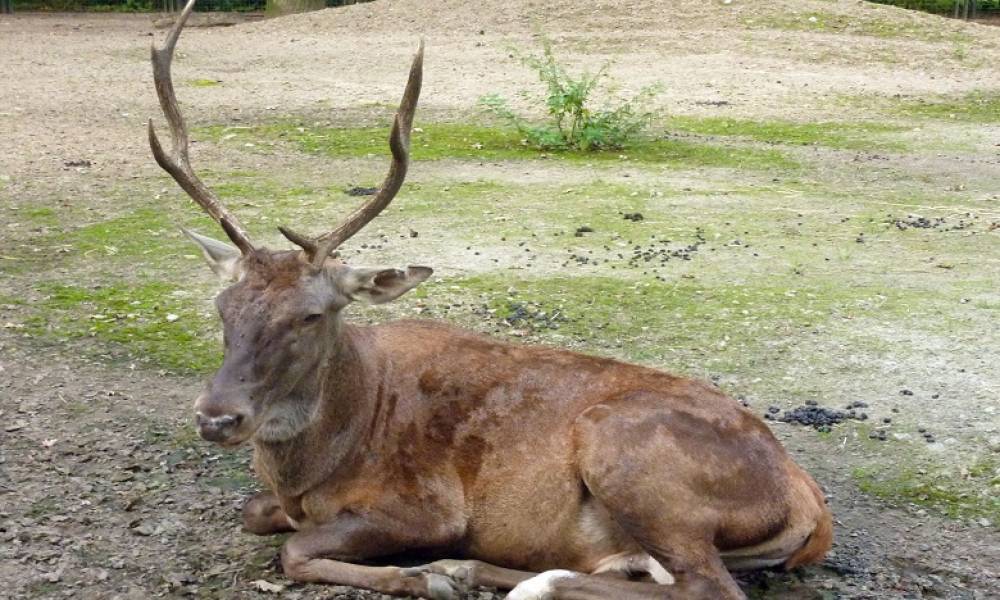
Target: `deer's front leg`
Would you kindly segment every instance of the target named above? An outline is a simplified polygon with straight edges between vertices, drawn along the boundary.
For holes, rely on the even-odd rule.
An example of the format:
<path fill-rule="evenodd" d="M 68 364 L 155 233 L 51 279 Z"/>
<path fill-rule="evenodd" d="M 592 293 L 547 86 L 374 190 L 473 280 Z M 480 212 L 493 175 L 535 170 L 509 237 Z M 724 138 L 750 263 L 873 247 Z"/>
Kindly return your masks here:
<path fill-rule="evenodd" d="M 433 573 L 447 576 L 461 586 L 466 591 L 481 587 L 490 587 L 505 590 L 511 590 L 521 583 L 538 575 L 538 573 L 508 569 L 477 560 L 463 560 L 445 559 L 418 566 L 404 569 L 404 574 Z"/>
<path fill-rule="evenodd" d="M 268 492 L 261 492 L 247 501 L 243 509 L 243 526 L 246 531 L 259 535 L 266 535 L 294 531 L 295 527 L 292 522 L 282 508 L 275 494 Z"/>
<path fill-rule="evenodd" d="M 447 543 L 452 540 L 435 540 L 433 534 L 428 538 L 417 528 L 409 528 L 397 523 L 391 528 L 352 514 L 347 514 L 330 523 L 297 533 L 290 537 L 282 549 L 281 559 L 285 575 L 296 581 L 345 585 L 369 589 L 386 594 L 427 598 L 434 600 L 458 600 L 460 593 L 453 579 L 438 573 L 413 573 L 394 566 L 363 566 L 347 562 L 392 554 L 407 550 Z"/>

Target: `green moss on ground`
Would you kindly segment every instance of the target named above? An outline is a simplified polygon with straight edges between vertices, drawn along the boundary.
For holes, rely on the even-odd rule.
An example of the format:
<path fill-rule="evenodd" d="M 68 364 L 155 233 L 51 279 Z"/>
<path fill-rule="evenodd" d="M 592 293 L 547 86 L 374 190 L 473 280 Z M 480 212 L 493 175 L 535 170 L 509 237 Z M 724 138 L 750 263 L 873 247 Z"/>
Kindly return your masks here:
<path fill-rule="evenodd" d="M 824 32 L 834 34 L 854 35 L 886 39 L 900 38 L 915 39 L 931 42 L 968 42 L 975 41 L 973 37 L 950 24 L 943 23 L 937 24 L 925 19 L 915 20 L 890 19 L 872 15 L 849 15 L 816 10 L 787 13 L 777 13 L 744 20 L 744 24 L 752 28 L 763 28 L 795 31 Z"/>
<path fill-rule="evenodd" d="M 894 505 L 914 505 L 933 509 L 951 518 L 986 518 L 996 525 L 1000 525 L 1000 461 L 992 457 L 985 457 L 977 460 L 961 474 L 954 474 L 954 467 L 948 471 L 933 468 L 921 469 L 910 467 L 891 471 L 880 467 L 862 467 L 854 470 L 853 475 L 862 491 L 876 496 Z"/>
<path fill-rule="evenodd" d="M 194 87 L 213 87 L 221 85 L 223 83 L 219 80 L 213 79 L 198 79 L 190 80 L 187 82 L 189 86 Z"/>
<path fill-rule="evenodd" d="M 713 369 L 743 369 L 756 373 L 769 373 L 781 349 L 772 344 L 802 333 L 832 318 L 859 317 L 874 311 L 868 298 L 881 292 L 866 288 L 846 288 L 834 285 L 793 286 L 789 277 L 761 277 L 739 285 L 713 284 L 705 282 L 660 281 L 596 275 L 530 277 L 513 273 L 488 273 L 435 283 L 425 293 L 447 307 L 456 295 L 448 290 L 458 289 L 462 298 L 487 311 L 491 322 L 503 329 L 527 329 L 538 338 L 557 342 L 568 338 L 593 350 L 605 352 L 631 360 L 673 365 L 686 371 L 697 367 L 706 352 L 711 352 Z M 529 313 L 548 315 L 510 324 L 504 322 L 526 307 Z"/>
<path fill-rule="evenodd" d="M 414 160 L 458 159 L 463 160 L 529 160 L 544 158 L 574 162 L 617 163 L 625 160 L 678 167 L 709 167 L 762 169 L 795 168 L 794 160 L 775 150 L 696 142 L 668 137 L 639 139 L 627 149 L 619 151 L 566 151 L 542 153 L 524 145 L 518 133 L 512 129 L 453 123 L 433 123 L 417 128 L 412 135 L 412 155 Z M 338 128 L 290 122 L 280 122 L 250 127 L 213 126 L 201 129 L 203 134 L 218 141 L 234 141 L 244 144 L 263 145 L 280 141 L 292 143 L 304 152 L 339 157 L 389 156 L 388 127 Z"/>
<path fill-rule="evenodd" d="M 57 214 L 53 208 L 48 207 L 26 206 L 22 206 L 16 212 L 17 218 L 22 218 L 36 225 L 47 226 L 55 225 L 58 221 Z"/>
<path fill-rule="evenodd" d="M 135 361 L 179 373 L 206 373 L 220 365 L 221 351 L 217 338 L 215 321 L 204 314 L 186 293 L 169 284 L 156 282 L 135 285 L 113 285 L 86 287 L 53 283 L 38 283 L 36 289 L 41 301 L 32 304 L 31 315 L 24 321 L 27 331 L 45 341 L 57 343 L 87 339 L 97 339 L 108 347 L 92 347 L 89 351 L 104 355 L 106 349 L 115 360 Z"/>
<path fill-rule="evenodd" d="M 898 133 L 907 130 L 902 126 L 868 122 L 835 122 L 801 123 L 775 120 L 761 121 L 720 117 L 687 117 L 679 116 L 670 118 L 667 122 L 668 128 L 706 135 L 740 137 L 773 144 L 808 145 L 818 145 L 842 149 L 865 149 L 902 150 L 907 147 L 902 141 L 888 138 L 888 134 Z"/>
<path fill-rule="evenodd" d="M 902 115 L 925 118 L 947 120 L 968 123 L 1000 123 L 1000 91 L 992 90 L 978 90 L 959 97 L 940 96 L 909 101 L 895 105 L 894 110 Z"/>

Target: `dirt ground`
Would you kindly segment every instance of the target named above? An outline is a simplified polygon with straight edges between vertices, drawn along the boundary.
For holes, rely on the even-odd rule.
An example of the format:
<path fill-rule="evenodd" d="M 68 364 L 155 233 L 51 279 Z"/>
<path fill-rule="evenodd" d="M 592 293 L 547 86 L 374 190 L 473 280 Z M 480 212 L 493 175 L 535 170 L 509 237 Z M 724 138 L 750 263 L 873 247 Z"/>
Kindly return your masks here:
<path fill-rule="evenodd" d="M 833 409 L 864 400 L 871 419 L 841 423 L 827 433 L 772 420 L 773 430 L 827 491 L 837 524 L 835 548 L 824 564 L 794 572 L 742 575 L 748 595 L 761 598 L 997 598 L 1000 573 L 1000 320 L 1000 118 L 960 105 L 1000 107 L 1000 29 L 851 1 L 717 2 L 380 0 L 365 4 L 224 28 L 186 30 L 174 70 L 182 105 L 194 127 L 229 127 L 221 137 L 197 128 L 194 164 L 221 186 L 238 180 L 275 201 L 229 188 L 224 195 L 264 241 L 280 245 L 273 219 L 334 218 L 312 206 L 328 190 L 377 179 L 385 163 L 381 157 L 308 153 L 283 138 L 243 138 L 243 128 L 260 123 L 351 126 L 383 123 L 401 91 L 405 67 L 420 35 L 427 43 L 425 86 L 417 124 L 475 121 L 480 96 L 499 91 L 530 111 L 516 91 L 534 86 L 534 76 L 508 59 L 512 47 L 529 47 L 543 30 L 572 66 L 596 68 L 608 59 L 624 94 L 659 81 L 658 107 L 688 129 L 678 139 L 759 154 L 776 149 L 800 166 L 762 168 L 526 159 L 416 159 L 406 193 L 355 246 L 379 263 L 430 262 L 441 276 L 425 297 L 361 316 L 370 320 L 420 312 L 503 335 L 635 360 L 711 379 L 772 416 L 814 400 Z M 196 439 L 190 406 L 210 367 L 189 367 L 206 347 L 215 361 L 220 337 L 209 307 L 216 285 L 172 225 L 198 218 L 149 156 L 144 123 L 158 116 L 147 46 L 162 35 L 149 15 L 25 14 L 0 17 L 0 416 L 0 598 L 283 597 L 378 598 L 354 589 L 296 585 L 284 579 L 276 559 L 281 540 L 259 538 L 240 531 L 239 508 L 255 489 L 247 449 L 227 453 Z M 562 299 L 545 279 L 640 284 L 642 273 L 585 266 L 569 275 L 561 232 L 599 214 L 567 200 L 577 195 L 613 213 L 641 196 L 648 223 L 679 241 L 699 227 L 716 228 L 695 259 L 669 262 L 662 290 L 704 299 L 692 286 L 733 292 L 701 313 L 657 296 L 616 309 Z M 864 139 L 820 138 L 813 142 L 775 141 L 758 131 L 736 140 L 700 129 L 722 117 L 735 123 L 848 124 Z M 176 310 L 194 336 L 144 344 L 103 326 L 106 314 Z M 549 325 L 511 328 L 492 312 L 514 286 L 541 304 L 561 301 L 572 321 L 559 332 Z M 626 234 L 596 241 L 591 249 L 608 264 Z M 957 100 L 956 114 L 925 114 L 905 106 Z M 71 288 L 92 298 L 82 304 L 56 304 Z M 599 309 L 618 330 L 586 322 Z M 134 292 L 121 304 L 100 290 Z M 515 228 L 505 213 L 538 220 Z M 303 204 L 283 190 L 306 186 Z M 537 207 L 549 203 L 561 208 L 550 216 Z M 164 294 L 148 303 L 138 290 Z M 516 238 L 533 248 L 526 259 Z M 468 202 L 450 199 L 469 188 Z"/>

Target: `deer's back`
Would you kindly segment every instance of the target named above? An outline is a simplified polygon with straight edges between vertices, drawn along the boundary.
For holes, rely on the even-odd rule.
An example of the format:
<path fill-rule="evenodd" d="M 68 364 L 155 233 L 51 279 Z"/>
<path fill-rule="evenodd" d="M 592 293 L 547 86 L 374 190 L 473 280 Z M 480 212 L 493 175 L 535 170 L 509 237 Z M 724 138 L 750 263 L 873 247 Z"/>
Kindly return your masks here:
<path fill-rule="evenodd" d="M 370 328 L 376 343 L 386 360 L 386 370 L 393 385 L 405 390 L 415 412 L 427 416 L 433 430 L 476 424 L 483 425 L 482 430 L 523 434 L 538 428 L 549 428 L 569 425 L 584 409 L 596 404 L 616 401 L 631 394 L 656 394 L 666 406 L 715 422 L 731 418 L 743 421 L 744 409 L 711 384 L 608 358 L 582 354 L 559 348 L 513 344 L 433 321 L 405 320 Z"/>

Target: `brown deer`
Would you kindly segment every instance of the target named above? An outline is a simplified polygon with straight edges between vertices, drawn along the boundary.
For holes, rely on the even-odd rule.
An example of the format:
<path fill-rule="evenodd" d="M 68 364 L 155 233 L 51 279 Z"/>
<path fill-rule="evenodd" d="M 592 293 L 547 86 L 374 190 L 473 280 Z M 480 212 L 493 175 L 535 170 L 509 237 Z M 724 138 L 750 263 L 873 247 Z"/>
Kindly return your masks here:
<path fill-rule="evenodd" d="M 224 446 L 253 442 L 255 471 L 269 491 L 250 499 L 244 510 L 244 527 L 257 535 L 294 531 L 280 553 L 284 571 L 291 580 L 349 585 L 391 594 L 451 600 L 470 587 L 487 586 L 513 590 L 507 598 L 589 600 L 613 598 L 733 599 L 745 597 L 727 570 L 799 565 L 820 560 L 831 546 L 832 519 L 817 484 L 790 458 L 763 422 L 713 386 L 648 368 L 551 348 L 512 345 L 435 322 L 407 320 L 367 328 L 347 323 L 343 312 L 353 300 L 381 304 L 395 299 L 432 275 L 430 267 L 366 268 L 350 266 L 332 256 L 334 250 L 383 210 L 400 188 L 408 168 L 410 131 L 421 84 L 423 47 L 417 52 L 390 137 L 392 164 L 379 192 L 334 229 L 313 239 L 281 228 L 297 250 L 276 251 L 255 247 L 239 222 L 195 175 L 188 157 L 188 134 L 174 94 L 169 67 L 177 40 L 194 3 L 190 1 L 152 61 L 156 90 L 174 140 L 168 155 L 149 124 L 149 139 L 156 161 L 219 223 L 235 247 L 188 231 L 217 275 L 233 282 L 215 300 L 224 326 L 224 363 L 194 404 L 200 436 Z M 356 564 L 397 554 L 414 552 L 447 559 L 407 568 Z"/>

